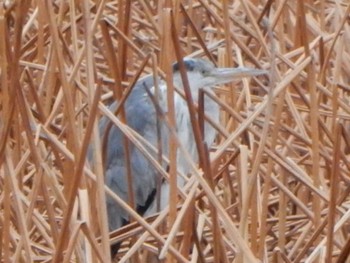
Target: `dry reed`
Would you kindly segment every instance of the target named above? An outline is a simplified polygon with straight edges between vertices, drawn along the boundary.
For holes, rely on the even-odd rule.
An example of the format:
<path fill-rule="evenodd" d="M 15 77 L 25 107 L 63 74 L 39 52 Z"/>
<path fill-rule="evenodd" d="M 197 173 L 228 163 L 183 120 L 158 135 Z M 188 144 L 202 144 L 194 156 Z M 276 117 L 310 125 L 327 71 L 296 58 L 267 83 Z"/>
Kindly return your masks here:
<path fill-rule="evenodd" d="M 349 96 L 350 57 L 347 44 L 350 37 L 349 15 L 350 5 L 345 1 L 269 1 L 253 0 L 121 1 L 14 1 L 0 1 L 0 248 L 1 262 L 110 262 L 109 242 L 123 242 L 116 261 L 151 262 L 349 262 L 350 172 L 350 116 Z M 200 160 L 199 164 L 192 163 L 192 175 L 183 189 L 176 189 L 176 150 L 181 147 L 175 133 L 171 136 L 170 170 L 166 172 L 150 152 L 153 148 L 125 124 L 125 113 L 122 106 L 113 113 L 105 106 L 117 99 L 123 103 L 139 78 L 147 73 L 161 76 L 168 84 L 169 124 L 174 124 L 172 97 L 176 90 L 171 81 L 171 63 L 185 56 L 206 58 L 219 66 L 247 66 L 269 70 L 268 76 L 242 80 L 217 89 L 216 100 L 222 108 L 220 124 L 213 120 L 219 134 L 211 151 L 200 141 L 204 115 L 192 119 Z M 103 150 L 109 142 L 98 134 L 97 119 L 103 115 L 109 117 L 125 134 L 123 143 L 126 150 L 133 144 L 147 156 L 161 176 L 169 180 L 171 200 L 168 208 L 149 218 L 142 218 L 133 209 L 133 199 L 127 204 L 103 185 Z M 109 235 L 106 221 L 105 192 L 130 212 L 131 223 Z M 89 144 L 95 147 L 94 170 L 85 161 Z M 202 103 L 189 101 L 190 112 L 194 113 L 203 107 Z M 128 180 L 132 183 L 132 175 L 128 172 Z M 191 99 L 186 89 L 184 97 Z"/>

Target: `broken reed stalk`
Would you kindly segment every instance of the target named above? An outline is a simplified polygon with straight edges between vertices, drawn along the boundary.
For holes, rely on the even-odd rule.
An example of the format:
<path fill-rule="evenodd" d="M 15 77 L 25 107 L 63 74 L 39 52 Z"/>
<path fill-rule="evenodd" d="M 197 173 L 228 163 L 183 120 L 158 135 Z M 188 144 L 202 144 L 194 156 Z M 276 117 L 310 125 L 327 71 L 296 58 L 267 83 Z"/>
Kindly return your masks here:
<path fill-rule="evenodd" d="M 0 110 L 0 219 L 1 239 L 0 252 L 4 262 L 21 261 L 53 261 L 59 262 L 61 255 L 64 261 L 110 262 L 108 254 L 109 244 L 104 206 L 104 191 L 126 209 L 134 221 L 119 238 L 125 241 L 122 248 L 132 248 L 120 257 L 122 262 L 132 259 L 139 262 L 158 255 L 179 262 L 214 262 L 220 259 L 224 261 L 253 262 L 257 259 L 266 262 L 290 262 L 320 259 L 326 250 L 326 261 L 346 261 L 349 242 L 345 234 L 348 227 L 349 191 L 349 92 L 349 47 L 344 44 L 349 33 L 347 25 L 350 5 L 339 5 L 321 0 L 314 8 L 301 1 L 281 1 L 274 5 L 269 1 L 227 1 L 195 0 L 162 6 L 160 1 L 101 1 L 97 4 L 85 2 L 80 6 L 74 1 L 57 4 L 46 1 L 27 1 L 22 4 L 10 0 L 0 6 Z M 161 157 L 153 158 L 155 149 L 131 130 L 107 108 L 109 92 L 123 104 L 134 84 L 144 74 L 155 72 L 171 84 L 171 63 L 185 55 L 205 57 L 221 66 L 239 65 L 275 70 L 276 84 L 274 89 L 261 77 L 230 84 L 235 89 L 217 88 L 218 96 L 204 93 L 219 103 L 223 112 L 221 122 L 210 120 L 219 132 L 217 143 L 209 155 L 211 163 L 199 169 L 192 163 L 193 176 L 181 190 L 176 188 L 176 147 L 191 161 L 191 156 L 184 153 L 173 128 L 171 145 L 172 153 L 169 173 L 160 165 Z M 102 160 L 94 174 L 84 163 L 91 136 L 95 138 L 96 155 L 109 143 L 94 133 L 99 115 L 106 116 L 124 132 L 126 144 L 133 145 L 141 151 L 163 178 L 170 179 L 171 195 L 169 212 L 165 210 L 148 222 L 135 213 L 131 206 L 104 187 Z M 169 102 L 177 90 L 170 89 Z M 192 112 L 196 112 L 198 102 L 194 101 Z M 208 163 L 206 152 L 200 157 Z M 267 36 L 269 27 L 273 36 Z"/>

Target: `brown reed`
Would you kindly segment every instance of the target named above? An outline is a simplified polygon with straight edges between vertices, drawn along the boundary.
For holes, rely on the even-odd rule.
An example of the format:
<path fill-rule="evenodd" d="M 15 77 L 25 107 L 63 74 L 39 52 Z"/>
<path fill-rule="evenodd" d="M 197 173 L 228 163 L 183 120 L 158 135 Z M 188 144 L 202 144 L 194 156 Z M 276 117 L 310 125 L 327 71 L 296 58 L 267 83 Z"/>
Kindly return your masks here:
<path fill-rule="evenodd" d="M 8 0 L 0 2 L 0 246 L 1 262 L 163 262 L 349 262 L 350 182 L 350 128 L 349 41 L 350 34 L 349 19 L 350 5 L 345 1 L 224 0 L 150 1 L 139 0 L 99 1 L 54 1 Z M 178 143 L 176 133 L 172 133 L 168 172 L 159 164 L 163 157 L 154 158 L 153 147 L 127 125 L 123 104 L 139 78 L 150 73 L 162 77 L 168 85 L 169 123 L 174 124 L 173 94 L 178 91 L 172 84 L 171 63 L 184 57 L 206 57 L 218 66 L 247 66 L 269 70 L 268 76 L 242 80 L 217 88 L 216 97 L 209 94 L 221 107 L 221 120 L 211 120 L 201 114 L 202 102 L 192 101 L 187 89 L 184 93 L 193 117 L 199 110 L 199 117 L 191 119 L 201 162 L 192 164 L 192 175 L 183 190 L 176 187 L 176 153 L 178 149 L 191 161 L 190 157 Z M 122 143 L 127 151 L 134 144 L 150 161 L 162 177 L 169 181 L 171 200 L 168 208 L 149 218 L 143 218 L 134 211 L 132 194 L 127 204 L 104 185 L 104 150 L 108 144 L 107 136 L 98 133 L 98 119 L 105 114 L 125 135 Z M 105 194 L 110 195 L 130 213 L 131 224 L 108 234 Z M 210 150 L 201 141 L 201 127 L 205 118 L 218 129 L 216 144 Z M 123 242 L 117 258 L 110 259 L 109 243 Z M 85 161 L 89 145 L 94 146 L 95 155 L 94 168 Z M 121 102 L 115 113 L 107 107 L 114 99 Z M 185 83 L 184 65 L 179 64 Z M 131 186 L 132 175 L 129 171 L 128 178 Z M 130 171 L 130 159 L 126 158 L 127 165 Z"/>

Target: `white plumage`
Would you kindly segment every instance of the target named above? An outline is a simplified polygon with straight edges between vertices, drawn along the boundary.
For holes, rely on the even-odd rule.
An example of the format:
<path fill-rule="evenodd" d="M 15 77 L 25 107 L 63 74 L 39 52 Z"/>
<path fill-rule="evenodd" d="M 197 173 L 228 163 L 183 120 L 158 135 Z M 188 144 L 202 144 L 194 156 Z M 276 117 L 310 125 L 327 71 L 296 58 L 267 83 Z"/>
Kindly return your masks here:
<path fill-rule="evenodd" d="M 148 92 L 154 92 L 153 76 L 147 76 L 138 82 L 129 96 L 124 105 L 128 125 L 142 136 L 156 148 L 158 140 L 157 124 L 161 126 L 162 148 L 164 156 L 168 155 L 168 146 L 169 130 L 163 119 L 157 119 L 157 111 Z M 223 84 L 242 77 L 264 74 L 266 71 L 246 68 L 216 68 L 211 62 L 201 59 L 185 59 L 184 63 L 186 70 L 193 101 L 198 104 L 199 89 L 204 88 L 213 93 L 214 85 Z M 154 198 L 158 173 L 138 149 L 130 143 L 130 151 L 131 171 L 133 179 L 133 191 L 138 212 L 143 213 L 148 209 L 148 215 L 153 211 L 155 206 L 150 204 Z M 108 141 L 105 158 L 105 183 L 126 202 L 128 199 L 127 173 L 125 163 L 125 157 L 122 132 L 114 125 L 108 135 Z M 177 136 L 185 149 L 192 157 L 194 162 L 198 162 L 197 150 L 192 130 L 190 117 L 186 100 L 176 93 L 174 99 Z M 128 214 L 111 198 L 107 196 L 108 223 L 111 231 L 120 227 L 128 221 Z M 206 96 L 205 101 L 205 114 L 214 120 L 219 121 L 219 106 Z M 159 105 L 165 115 L 167 111 L 167 88 L 165 82 L 160 81 L 159 90 L 160 90 Z M 177 153 L 177 166 L 179 171 L 185 175 L 190 172 L 189 165 L 184 155 Z M 216 131 L 209 123 L 205 123 L 205 142 L 210 147 L 215 139 Z M 182 79 L 179 70 L 179 66 L 176 62 L 173 66 L 173 79 L 175 88 L 183 89 Z M 167 205 L 169 196 L 168 191 L 169 187 L 166 181 L 161 190 L 161 208 Z M 99 123 L 101 137 L 105 132 L 109 120 L 104 116 Z M 109 107 L 113 112 L 119 103 L 115 102 Z M 178 187 L 183 186 L 183 180 L 178 180 Z M 88 158 L 92 160 L 92 150 Z M 116 252 L 117 248 L 112 248 L 112 253 Z"/>

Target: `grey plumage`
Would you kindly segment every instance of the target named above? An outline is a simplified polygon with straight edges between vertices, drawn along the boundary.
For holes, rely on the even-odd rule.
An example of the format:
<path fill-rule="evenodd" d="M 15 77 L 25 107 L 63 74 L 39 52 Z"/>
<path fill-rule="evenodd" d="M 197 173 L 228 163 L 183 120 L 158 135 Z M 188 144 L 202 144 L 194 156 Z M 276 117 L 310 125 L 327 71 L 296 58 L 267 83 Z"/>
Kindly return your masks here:
<path fill-rule="evenodd" d="M 128 125 L 152 145 L 157 147 L 157 115 L 155 106 L 147 91 L 154 92 L 153 76 L 148 76 L 138 81 L 124 105 Z M 187 73 L 193 101 L 198 102 L 198 92 L 200 88 L 206 88 L 209 92 L 213 92 L 212 87 L 218 84 L 226 83 L 236 78 L 264 74 L 266 71 L 244 68 L 217 68 L 211 63 L 202 59 L 186 59 L 184 62 Z M 104 164 L 106 185 L 124 200 L 128 201 L 128 189 L 123 140 L 123 133 L 114 125 L 109 132 Z M 136 206 L 141 207 L 147 205 L 156 188 L 157 172 L 139 150 L 130 143 L 130 151 L 131 171 L 133 179 L 133 187 Z M 198 158 L 195 142 L 186 101 L 176 93 L 174 97 L 176 124 L 176 130 L 180 142 L 196 162 Z M 120 227 L 128 221 L 128 214 L 115 202 L 107 196 L 108 223 L 111 231 Z M 219 106 L 213 101 L 206 97 L 205 102 L 205 114 L 214 120 L 219 121 Z M 168 156 L 168 143 L 169 131 L 163 120 L 159 119 L 158 125 L 161 129 L 163 155 Z M 166 84 L 159 80 L 159 107 L 163 113 L 167 113 Z M 210 147 L 216 137 L 216 130 L 209 124 L 205 122 L 205 140 Z M 178 170 L 184 174 L 190 173 L 190 169 L 188 163 L 183 154 L 178 154 L 177 159 Z M 173 77 L 174 85 L 182 90 L 183 86 L 178 64 L 176 62 L 173 67 Z M 161 194 L 162 208 L 168 203 L 167 183 L 165 183 Z M 99 126 L 101 137 L 105 132 L 109 120 L 104 116 L 100 122 Z M 109 106 L 112 112 L 116 109 L 118 101 Z M 177 186 L 182 187 L 184 182 L 180 179 Z"/>
<path fill-rule="evenodd" d="M 124 105 L 125 109 L 127 124 L 134 130 L 142 136 L 152 145 L 156 145 L 157 141 L 157 119 L 156 110 L 150 98 L 147 94 L 145 87 L 153 87 L 153 76 L 148 76 L 137 83 Z M 108 136 L 108 142 L 105 155 L 105 181 L 108 186 L 124 200 L 128 200 L 127 172 L 125 162 L 125 155 L 123 143 L 123 133 L 114 125 L 110 130 Z M 130 143 L 130 151 L 131 173 L 134 179 L 133 184 L 135 199 L 135 203 L 139 206 L 144 206 L 149 196 L 155 188 L 157 173 L 149 162 L 137 148 Z M 128 219 L 127 213 L 111 198 L 107 196 L 107 205 L 109 229 L 112 231 L 122 226 Z M 106 128 L 109 121 L 107 117 L 103 117 L 100 122 L 99 126 L 101 137 L 105 132 Z M 109 107 L 112 112 L 116 109 L 118 103 L 116 102 Z"/>

